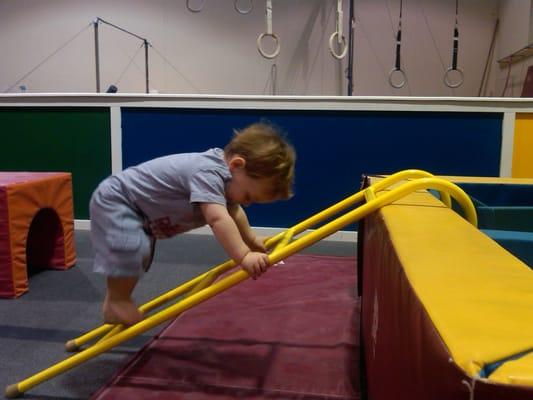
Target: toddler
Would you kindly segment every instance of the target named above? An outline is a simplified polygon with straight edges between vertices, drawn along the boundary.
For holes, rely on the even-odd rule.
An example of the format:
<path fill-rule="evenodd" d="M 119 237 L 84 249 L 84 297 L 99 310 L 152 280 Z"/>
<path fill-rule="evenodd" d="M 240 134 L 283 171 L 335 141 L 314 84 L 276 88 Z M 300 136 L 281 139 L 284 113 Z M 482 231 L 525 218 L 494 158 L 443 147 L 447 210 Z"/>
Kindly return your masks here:
<path fill-rule="evenodd" d="M 274 126 L 264 123 L 256 123 L 236 133 L 224 149 L 213 148 L 204 152 L 176 154 L 157 158 L 126 169 L 105 179 L 93 193 L 90 204 L 91 238 L 95 252 L 94 271 L 105 275 L 107 280 L 107 290 L 103 304 L 103 315 L 105 323 L 133 325 L 143 318 L 132 299 L 132 292 L 143 273 L 148 270 L 153 258 L 155 240 L 169 237 L 208 224 L 217 240 L 231 258 L 254 278 L 266 271 L 269 262 L 263 242 L 251 229 L 243 207 L 253 203 L 264 203 L 290 198 L 294 174 L 295 153 L 292 147 L 280 134 Z"/>

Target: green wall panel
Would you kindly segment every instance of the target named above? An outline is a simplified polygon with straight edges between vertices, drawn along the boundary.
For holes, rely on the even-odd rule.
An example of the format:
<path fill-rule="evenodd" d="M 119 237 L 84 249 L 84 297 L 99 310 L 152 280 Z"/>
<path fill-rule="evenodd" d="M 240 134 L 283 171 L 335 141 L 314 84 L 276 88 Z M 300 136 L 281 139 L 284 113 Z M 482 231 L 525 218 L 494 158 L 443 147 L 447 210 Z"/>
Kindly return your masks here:
<path fill-rule="evenodd" d="M 53 171 L 72 172 L 75 219 L 89 219 L 88 204 L 92 192 L 101 180 L 111 173 L 110 119 L 109 108 L 99 107 L 42 107 L 38 108 L 24 107 L 0 108 L 0 171 Z"/>

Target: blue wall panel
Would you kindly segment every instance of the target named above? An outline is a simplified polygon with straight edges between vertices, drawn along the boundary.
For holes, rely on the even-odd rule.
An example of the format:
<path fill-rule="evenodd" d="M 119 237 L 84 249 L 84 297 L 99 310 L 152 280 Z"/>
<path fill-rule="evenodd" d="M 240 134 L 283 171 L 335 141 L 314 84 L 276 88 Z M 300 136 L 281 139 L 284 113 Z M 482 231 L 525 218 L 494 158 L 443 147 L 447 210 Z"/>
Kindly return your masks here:
<path fill-rule="evenodd" d="M 287 202 L 252 206 L 247 211 L 252 225 L 268 227 L 288 227 L 357 191 L 362 173 L 386 174 L 409 168 L 425 169 L 435 174 L 484 176 L 499 176 L 501 143 L 502 114 L 498 113 L 325 111 L 244 110 L 122 108 L 122 139 L 124 168 L 158 156 L 178 152 L 201 151 L 211 147 L 223 147 L 232 136 L 233 131 L 264 118 L 283 128 L 296 149 L 298 156 L 296 174 L 295 197 Z"/>

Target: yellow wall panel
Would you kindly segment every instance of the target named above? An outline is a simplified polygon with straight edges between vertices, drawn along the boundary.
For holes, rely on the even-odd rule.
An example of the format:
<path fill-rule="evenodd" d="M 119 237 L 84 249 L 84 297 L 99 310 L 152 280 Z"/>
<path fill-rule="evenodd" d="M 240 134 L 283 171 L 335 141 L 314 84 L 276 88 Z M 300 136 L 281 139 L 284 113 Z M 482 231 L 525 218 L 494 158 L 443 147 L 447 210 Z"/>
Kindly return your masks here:
<path fill-rule="evenodd" d="M 533 178 L 533 114 L 529 113 L 517 113 L 516 116 L 513 152 L 512 177 L 517 178 Z"/>

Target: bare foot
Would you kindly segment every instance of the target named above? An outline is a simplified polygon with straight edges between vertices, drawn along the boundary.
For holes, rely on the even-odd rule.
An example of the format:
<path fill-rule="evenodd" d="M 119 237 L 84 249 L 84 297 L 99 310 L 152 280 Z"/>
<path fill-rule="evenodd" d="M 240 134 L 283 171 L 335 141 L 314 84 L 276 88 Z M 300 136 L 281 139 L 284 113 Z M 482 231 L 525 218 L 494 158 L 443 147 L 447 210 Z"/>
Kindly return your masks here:
<path fill-rule="evenodd" d="M 102 309 L 104 322 L 110 324 L 116 324 L 133 325 L 137 323 L 142 319 L 142 315 L 139 311 L 135 304 L 131 301 L 109 301 L 106 297 Z"/>

